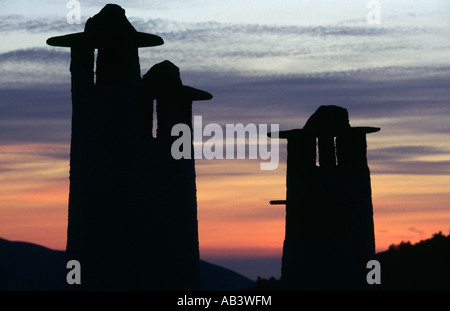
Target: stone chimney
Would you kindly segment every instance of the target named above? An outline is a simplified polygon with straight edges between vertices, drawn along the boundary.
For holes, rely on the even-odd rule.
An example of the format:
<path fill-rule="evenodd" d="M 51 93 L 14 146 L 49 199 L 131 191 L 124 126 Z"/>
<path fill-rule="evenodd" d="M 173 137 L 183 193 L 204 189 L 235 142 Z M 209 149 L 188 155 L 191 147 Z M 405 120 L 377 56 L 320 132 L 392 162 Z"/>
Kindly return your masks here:
<path fill-rule="evenodd" d="M 182 84 L 179 68 L 171 62 L 166 60 L 151 67 L 143 77 L 142 94 L 144 108 L 143 111 L 147 111 L 146 117 L 147 123 L 145 134 L 151 138 L 150 126 L 148 120 L 153 120 L 153 104 L 156 99 L 157 125 L 157 135 L 152 141 L 154 147 L 161 156 L 153 163 L 152 174 L 158 178 L 153 184 L 153 190 L 156 195 L 147 212 L 153 213 L 145 218 L 152 219 L 153 234 L 145 234 L 152 239 L 151 248 L 159 252 L 148 258 L 148 264 L 155 267 L 152 271 L 151 278 L 159 280 L 153 289 L 184 290 L 200 289 L 199 252 L 197 209 L 195 163 L 193 153 L 190 158 L 175 159 L 171 154 L 172 143 L 179 137 L 170 135 L 172 127 L 177 124 L 187 124 L 192 134 L 192 107 L 193 101 L 208 100 L 212 98 L 212 94 Z M 191 135 L 191 149 L 193 150 Z"/>
<path fill-rule="evenodd" d="M 303 128 L 279 132 L 279 137 L 287 140 L 287 188 L 285 201 L 272 201 L 271 204 L 286 204 L 286 224 L 282 263 L 282 288 L 290 290 L 332 290 L 363 289 L 366 285 L 366 263 L 375 256 L 375 245 L 370 175 L 366 155 L 366 134 L 379 131 L 379 128 L 367 127 L 350 127 L 347 110 L 336 106 L 321 106 L 308 120 Z"/>
<path fill-rule="evenodd" d="M 68 289 L 94 290 L 199 289 L 199 257 L 196 206 L 195 168 L 193 160 L 177 161 L 170 156 L 170 136 L 156 140 L 146 133 L 146 115 L 142 116 L 143 90 L 138 54 L 138 48 L 164 44 L 159 36 L 137 32 L 127 19 L 121 6 L 108 4 L 98 14 L 87 20 L 84 32 L 51 38 L 46 41 L 49 45 L 71 47 L 72 101 L 72 136 L 71 141 L 69 211 L 66 260 L 79 260 L 81 267 L 81 285 L 68 285 Z M 183 111 L 186 117 L 184 121 L 189 121 L 192 99 L 184 99 Z M 173 123 L 173 116 L 166 115 L 168 126 Z M 94 77 L 94 64 L 96 60 L 96 68 Z M 95 49 L 98 55 L 95 61 Z M 171 101 L 166 104 L 178 104 Z"/>

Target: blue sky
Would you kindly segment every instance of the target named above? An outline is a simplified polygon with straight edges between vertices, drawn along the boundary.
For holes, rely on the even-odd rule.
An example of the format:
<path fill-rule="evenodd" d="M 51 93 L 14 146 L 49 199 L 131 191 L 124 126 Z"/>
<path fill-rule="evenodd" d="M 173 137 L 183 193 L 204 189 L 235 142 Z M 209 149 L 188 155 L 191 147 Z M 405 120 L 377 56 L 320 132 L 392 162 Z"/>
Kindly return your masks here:
<path fill-rule="evenodd" d="M 352 126 L 379 126 L 382 132 L 369 136 L 369 163 L 372 173 L 376 234 L 387 241 L 416 240 L 439 230 L 447 231 L 450 227 L 449 187 L 450 183 L 450 52 L 450 3 L 445 0 L 380 0 L 381 22 L 378 26 L 367 22 L 367 0 L 355 0 L 209 1 L 203 0 L 151 1 L 138 0 L 116 2 L 126 9 L 127 16 L 137 30 L 161 35 L 165 42 L 164 46 L 140 49 L 141 70 L 143 74 L 153 65 L 168 58 L 179 67 L 184 84 L 207 90 L 214 95 L 213 101 L 194 103 L 194 115 L 203 115 L 203 123 L 278 123 L 281 130 L 303 126 L 309 116 L 321 105 L 339 105 L 348 109 Z M 83 31 L 85 21 L 110 1 L 81 0 L 81 24 L 67 24 L 67 1 L 22 1 L 0 0 L 0 147 L 0 181 L 7 183 L 23 178 L 24 182 L 41 177 L 67 183 L 70 134 L 70 49 L 45 46 L 45 40 L 51 36 Z M 266 193 L 261 202 L 283 198 L 285 166 L 274 173 L 276 182 L 273 193 Z M 227 210 L 212 210 L 199 201 L 199 221 L 223 217 Z M 199 190 L 205 189 L 210 163 L 199 161 L 197 165 Z M 229 177 L 230 170 L 215 163 L 215 177 Z M 32 149 L 8 151 L 8 146 L 35 145 L 46 145 Z M 258 171 L 259 165 L 255 165 L 255 171 L 245 173 L 257 179 L 272 177 Z M 8 201 L 9 193 L 0 189 L 0 210 Z M 261 270 L 251 273 L 268 276 L 278 269 L 276 265 L 267 275 Z M 283 220 L 284 211 L 280 208 L 273 217 Z M 245 214 L 257 220 L 259 216 L 253 210 Z M 27 171 L 35 162 L 36 176 Z M 0 229 L 0 237 L 8 237 L 9 231 Z M 43 164 L 48 160 L 54 161 L 53 168 Z M 285 149 L 281 148 L 281 162 L 285 159 Z M 238 267 L 237 258 L 227 260 Z M 231 200 L 237 205 L 246 203 Z M 55 207 L 65 211 L 66 206 Z"/>

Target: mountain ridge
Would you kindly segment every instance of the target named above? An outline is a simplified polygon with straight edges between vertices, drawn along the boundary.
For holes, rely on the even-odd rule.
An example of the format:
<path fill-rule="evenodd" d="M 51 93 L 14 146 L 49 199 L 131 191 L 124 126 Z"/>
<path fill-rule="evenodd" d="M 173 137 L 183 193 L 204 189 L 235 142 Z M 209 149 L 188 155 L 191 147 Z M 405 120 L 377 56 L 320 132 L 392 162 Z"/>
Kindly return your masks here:
<path fill-rule="evenodd" d="M 54 250 L 41 245 L 22 241 L 11 241 L 0 238 L 0 290 L 13 291 L 55 291 L 64 290 L 67 270 L 65 266 L 66 262 L 65 251 L 59 250 Z M 246 289 L 255 285 L 254 281 L 232 270 L 201 260 L 200 261 L 200 273 L 202 281 L 202 285 L 201 290 L 215 291 L 216 290 L 239 290 Z"/>
<path fill-rule="evenodd" d="M 440 232 L 433 234 L 431 238 L 425 239 L 413 244 L 409 241 L 403 241 L 398 244 L 393 244 L 386 250 L 375 254 L 375 259 L 380 263 L 381 271 L 381 284 L 373 285 L 374 291 L 428 291 L 450 291 L 450 234 L 446 236 Z M 276 291 L 280 290 L 280 280 L 273 278 L 268 279 L 258 279 L 255 286 L 250 289 L 254 290 L 267 290 Z"/>
<path fill-rule="evenodd" d="M 381 263 L 381 285 L 377 285 L 377 289 L 383 291 L 450 291 L 450 233 L 447 237 L 440 232 L 434 234 L 431 238 L 423 240 L 414 244 L 402 241 L 398 244 L 391 245 L 388 250 L 376 254 L 375 259 Z M 11 241 L 0 238 L 0 290 L 15 291 L 52 291 L 64 290 L 66 269 L 65 264 L 66 260 L 64 251 L 51 249 L 34 243 L 18 241 Z M 224 267 L 200 260 L 200 265 L 202 284 L 201 290 L 211 291 L 230 290 L 279 290 L 279 281 L 274 278 L 267 279 L 259 279 L 255 282 L 240 274 Z"/>

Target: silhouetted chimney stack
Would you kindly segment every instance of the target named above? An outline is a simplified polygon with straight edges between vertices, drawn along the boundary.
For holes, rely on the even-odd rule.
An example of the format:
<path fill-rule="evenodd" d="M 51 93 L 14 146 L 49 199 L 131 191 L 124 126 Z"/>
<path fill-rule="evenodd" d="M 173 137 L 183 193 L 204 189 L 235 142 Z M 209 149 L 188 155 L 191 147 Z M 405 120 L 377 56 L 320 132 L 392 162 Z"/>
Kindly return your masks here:
<path fill-rule="evenodd" d="M 195 168 L 193 159 L 174 160 L 171 154 L 170 143 L 174 139 L 170 134 L 170 130 L 156 139 L 148 134 L 148 117 L 152 118 L 152 107 L 146 107 L 145 96 L 149 89 L 148 83 L 141 83 L 138 48 L 164 44 L 159 36 L 137 32 L 127 19 L 124 10 L 118 5 L 107 4 L 98 14 L 87 20 L 84 32 L 51 38 L 46 41 L 49 45 L 71 47 L 72 101 L 72 130 L 70 164 L 69 212 L 66 255 L 67 260 L 77 260 L 81 263 L 82 285 L 70 285 L 68 289 L 97 290 L 185 290 L 198 289 L 200 285 Z M 178 85 L 166 85 L 173 97 L 159 96 L 160 87 L 151 86 L 151 102 L 155 98 L 170 109 L 157 117 L 162 129 L 178 122 L 186 122 L 190 125 L 192 97 L 185 95 L 188 87 L 182 86 L 178 71 Z M 96 71 L 94 80 L 95 49 L 98 50 Z M 156 82 L 161 84 L 162 76 L 156 76 Z M 181 112 L 182 118 L 176 118 Z"/>
<path fill-rule="evenodd" d="M 287 184 L 286 200 L 271 201 L 271 204 L 286 204 L 286 227 L 282 263 L 282 288 L 287 289 L 337 290 L 346 289 L 363 289 L 366 284 L 366 263 L 375 256 L 375 245 L 370 175 L 366 155 L 366 134 L 376 132 L 381 129 L 372 127 L 350 127 L 347 110 L 337 106 L 321 106 L 308 120 L 303 128 L 279 132 L 279 138 L 287 139 Z M 316 154 L 318 154 L 319 165 L 316 164 Z"/>
<path fill-rule="evenodd" d="M 152 140 L 155 147 L 163 156 L 153 165 L 152 174 L 160 174 L 157 182 L 153 184 L 153 191 L 158 195 L 152 205 L 154 219 L 151 225 L 158 229 L 153 233 L 156 249 L 161 252 L 160 256 L 150 260 L 155 266 L 161 268 L 153 270 L 152 277 L 161 280 L 156 289 L 182 290 L 191 289 L 200 289 L 199 252 L 197 209 L 195 161 L 192 153 L 189 159 L 183 158 L 176 160 L 171 153 L 172 144 L 178 137 L 171 134 L 172 127 L 177 124 L 186 124 L 192 132 L 192 107 L 193 101 L 212 99 L 212 95 L 207 92 L 182 84 L 179 68 L 170 61 L 166 60 L 151 67 L 143 77 L 142 94 L 144 108 L 146 121 L 153 120 L 153 101 L 156 100 L 157 137 Z M 151 136 L 149 131 L 151 127 L 147 124 L 145 136 Z M 191 135 L 190 149 L 193 153 L 192 139 Z"/>

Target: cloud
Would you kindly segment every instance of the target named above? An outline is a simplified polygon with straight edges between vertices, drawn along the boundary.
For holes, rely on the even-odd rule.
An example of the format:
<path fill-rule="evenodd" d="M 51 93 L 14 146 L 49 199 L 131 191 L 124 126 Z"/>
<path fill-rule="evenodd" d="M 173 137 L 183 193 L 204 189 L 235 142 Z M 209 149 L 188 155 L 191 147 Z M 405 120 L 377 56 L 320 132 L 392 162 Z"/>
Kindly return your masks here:
<path fill-rule="evenodd" d="M 62 119 L 70 118 L 71 110 L 71 100 L 70 85 L 62 88 L 59 86 L 53 87 L 49 85 L 45 88 L 32 88 L 10 89 L 0 89 L 0 98 L 3 98 L 0 102 L 1 108 L 3 113 L 0 116 L 0 120 L 3 122 L 10 121 L 16 119 L 21 119 L 25 121 L 29 121 L 39 119 Z"/>
<path fill-rule="evenodd" d="M 436 69 L 436 77 L 430 76 L 431 68 L 395 68 L 390 67 L 373 70 L 363 70 L 280 76 L 254 77 L 242 77 L 234 75 L 219 75 L 217 79 L 212 78 L 215 74 L 205 72 L 204 78 L 196 75 L 191 78 L 215 96 L 211 105 L 197 105 L 198 109 L 208 112 L 214 110 L 224 118 L 231 118 L 234 113 L 241 121 L 244 117 L 262 120 L 266 123 L 281 123 L 281 129 L 303 126 L 309 116 L 321 105 L 339 105 L 348 109 L 352 126 L 382 126 L 387 123 L 389 132 L 391 127 L 398 131 L 402 128 L 409 129 L 414 128 L 414 132 L 430 132 L 438 123 L 441 130 L 446 127 L 446 116 L 450 114 L 448 106 L 449 91 L 447 86 L 450 79 L 449 70 Z M 364 119 L 383 121 L 383 124 L 375 124 Z M 181 73 L 190 78 L 189 72 Z M 414 116 L 414 124 L 410 122 Z"/>
<path fill-rule="evenodd" d="M 387 34 L 400 33 L 405 31 L 401 29 L 393 29 L 353 26 L 338 26 L 334 25 L 328 26 L 281 26 L 254 24 L 227 24 L 215 22 L 189 23 L 178 23 L 165 20 L 144 20 L 131 19 L 135 27 L 147 31 L 163 31 L 159 34 L 171 40 L 187 40 L 202 41 L 214 38 L 218 39 L 249 38 L 258 37 L 262 38 L 268 36 L 291 37 L 291 39 L 308 36 L 317 37 L 350 37 L 360 37 L 383 36 Z M 159 25 L 165 26 L 163 29 Z"/>
<path fill-rule="evenodd" d="M 374 165 L 371 165 L 371 174 L 384 174 L 407 175 L 450 175 L 450 160 L 434 161 L 423 161 L 419 160 L 403 161 L 397 161 L 393 158 L 390 162 L 378 163 Z"/>
<path fill-rule="evenodd" d="M 426 233 L 424 231 L 417 229 L 413 227 L 409 227 L 408 230 L 415 233 L 420 234 L 418 235 L 422 236 Z"/>
<path fill-rule="evenodd" d="M 283 26 L 256 24 L 237 24 L 213 22 L 179 22 L 166 19 L 129 17 L 130 21 L 138 31 L 153 33 L 160 35 L 168 42 L 186 43 L 190 44 L 209 43 L 209 49 L 220 46 L 219 52 L 225 47 L 225 51 L 231 50 L 235 47 L 246 53 L 257 47 L 263 47 L 267 50 L 271 51 L 280 46 L 294 53 L 309 51 L 302 48 L 311 38 L 317 38 L 321 40 L 313 40 L 314 45 L 310 46 L 315 54 L 325 47 L 326 51 L 342 49 L 368 53 L 372 50 L 376 50 L 379 54 L 381 48 L 386 50 L 410 48 L 412 43 L 404 40 L 419 34 L 427 33 L 427 29 L 420 28 L 380 27 L 339 25 L 315 26 L 301 26 L 297 25 Z M 4 15 L 0 21 L 0 33 L 25 32 L 34 34 L 51 33 L 69 33 L 83 31 L 84 23 L 80 25 L 70 25 L 60 16 L 50 16 L 39 18 L 31 18 L 24 15 Z M 395 38 L 390 43 L 385 38 Z M 247 49 L 240 48 L 247 43 Z M 353 40 L 358 37 L 358 41 Z"/>
<path fill-rule="evenodd" d="M 414 53 L 422 51 L 431 58 L 443 51 L 433 50 L 432 54 L 416 37 L 430 32 L 426 27 L 374 27 L 358 24 L 354 26 L 338 24 L 322 26 L 302 26 L 296 25 L 284 26 L 257 24 L 246 24 L 210 22 L 179 22 L 167 19 L 145 18 L 130 16 L 130 20 L 137 30 L 157 34 L 165 40 L 165 44 L 159 47 L 140 49 L 140 56 L 145 69 L 158 60 L 169 59 L 177 63 L 185 70 L 212 70 L 216 72 L 239 72 L 249 76 L 281 74 L 297 74 L 301 72 L 327 72 L 369 69 L 377 66 L 386 67 L 398 63 L 398 53 L 402 53 L 402 60 L 410 60 Z M 50 36 L 82 31 L 85 25 L 68 25 L 64 18 L 53 16 L 37 19 L 33 19 L 23 15 L 5 15 L 0 22 L 0 33 L 29 33 L 41 36 L 46 33 Z M 67 49 L 55 49 L 46 56 L 41 49 L 45 47 L 44 40 L 39 39 L 42 45 L 29 49 L 9 52 L 3 56 L 3 60 L 16 61 L 26 58 L 40 60 L 55 57 L 53 62 L 66 59 L 69 54 Z M 434 48 L 437 43 L 430 46 Z"/>
<path fill-rule="evenodd" d="M 41 142 L 49 142 L 70 143 L 70 137 L 71 111 L 70 84 L 65 88 L 61 89 L 57 87 L 37 88 L 0 89 L 0 108 L 2 112 L 0 116 L 0 144 L 7 144 Z"/>
<path fill-rule="evenodd" d="M 40 63 L 44 62 L 46 63 L 63 62 L 67 63 L 70 62 L 70 53 L 68 49 L 41 48 L 29 48 L 27 49 L 19 49 L 6 52 L 0 54 L 0 63 L 10 62 L 14 62 L 18 63 L 23 62 L 33 62 Z"/>
<path fill-rule="evenodd" d="M 16 32 L 18 31 L 34 33 L 48 33 L 60 31 L 66 31 L 72 28 L 67 22 L 64 15 L 64 18 L 53 16 L 35 18 L 37 17 L 28 17 L 24 15 L 2 15 L 2 17 L 0 20 L 0 32 L 7 33 Z"/>
<path fill-rule="evenodd" d="M 4 159 L 8 159 L 9 163 L 21 163 L 26 162 L 25 158 L 28 157 L 42 158 L 40 159 L 49 158 L 55 160 L 69 160 L 70 148 L 70 144 L 58 143 L 21 143 L 17 144 L 0 145 L 0 152 L 2 156 L 2 164 L 4 163 Z"/>
<path fill-rule="evenodd" d="M 70 74 L 68 69 L 70 62 L 70 49 L 59 49 L 47 47 L 35 48 L 19 49 L 6 52 L 0 54 L 0 71 L 2 74 L 0 77 L 0 88 L 17 89 L 28 88 L 32 88 L 36 89 L 40 87 L 45 89 L 56 84 L 60 85 L 66 83 L 70 83 Z"/>
<path fill-rule="evenodd" d="M 370 149 L 370 161 L 380 161 L 393 160 L 397 161 L 401 160 L 414 158 L 422 156 L 439 155 L 443 155 L 448 154 L 449 151 L 435 147 L 422 145 L 407 145 L 403 146 L 397 146 L 384 148 Z"/>

